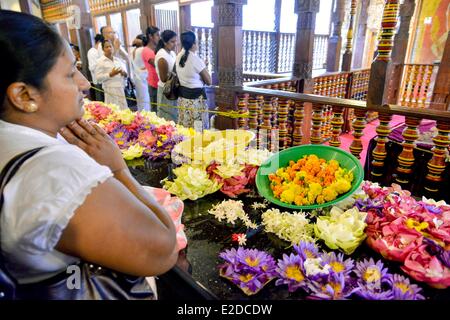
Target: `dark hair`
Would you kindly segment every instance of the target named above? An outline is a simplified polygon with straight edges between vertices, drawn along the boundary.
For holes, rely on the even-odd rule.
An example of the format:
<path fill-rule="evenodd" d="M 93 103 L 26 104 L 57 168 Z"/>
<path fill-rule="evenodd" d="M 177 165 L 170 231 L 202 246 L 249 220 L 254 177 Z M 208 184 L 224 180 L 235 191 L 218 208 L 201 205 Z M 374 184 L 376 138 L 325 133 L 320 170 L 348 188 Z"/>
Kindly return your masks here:
<path fill-rule="evenodd" d="M 196 41 L 196 36 L 194 32 L 190 31 L 187 31 L 181 34 L 181 40 L 182 46 L 185 51 L 185 52 L 181 58 L 179 63 L 180 67 L 184 67 L 189 55 L 190 49 L 192 48 Z"/>
<path fill-rule="evenodd" d="M 105 39 L 104 38 L 101 34 L 96 34 L 94 39 L 95 41 L 95 43 L 101 42 Z"/>
<path fill-rule="evenodd" d="M 104 26 L 100 28 L 100 33 L 103 37 L 103 30 L 109 26 Z"/>
<path fill-rule="evenodd" d="M 72 43 L 70 43 L 70 47 L 79 52 L 80 52 L 79 47 L 76 45 Z"/>
<path fill-rule="evenodd" d="M 173 38 L 177 36 L 177 35 L 174 31 L 170 30 L 166 30 L 161 33 L 161 38 L 158 43 L 155 50 L 156 53 L 166 45 L 164 44 L 168 42 Z"/>
<path fill-rule="evenodd" d="M 140 34 L 136 36 L 136 39 L 138 39 L 142 41 L 143 42 L 143 46 L 146 46 L 148 42 L 148 41 L 147 37 L 143 34 Z M 135 46 L 134 44 L 133 46 Z"/>
<path fill-rule="evenodd" d="M 2 70 L 2 74 L 0 78 L 0 109 L 3 105 L 6 97 L 6 91 L 10 84 L 17 82 L 23 82 L 40 90 L 44 88 L 44 79 L 55 64 L 59 56 L 63 53 L 65 48 L 64 41 L 55 30 L 39 18 L 32 15 L 16 12 L 4 10 L 0 10 L 0 70 Z"/>
<path fill-rule="evenodd" d="M 154 35 L 155 34 L 160 31 L 160 29 L 154 26 L 151 26 L 146 29 L 146 35 L 148 39 L 149 37 Z"/>
<path fill-rule="evenodd" d="M 113 45 L 111 41 L 106 39 L 103 39 L 102 44 L 102 48 L 103 50 L 105 45 L 108 41 L 112 47 L 112 45 Z"/>

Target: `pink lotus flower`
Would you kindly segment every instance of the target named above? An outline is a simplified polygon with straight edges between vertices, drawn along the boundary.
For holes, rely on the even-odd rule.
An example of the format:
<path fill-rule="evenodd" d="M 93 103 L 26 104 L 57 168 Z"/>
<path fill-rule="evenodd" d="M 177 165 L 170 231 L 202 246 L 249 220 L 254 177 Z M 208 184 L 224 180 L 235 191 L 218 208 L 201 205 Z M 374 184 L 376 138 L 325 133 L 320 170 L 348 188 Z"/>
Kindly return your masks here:
<path fill-rule="evenodd" d="M 155 129 L 156 133 L 161 134 L 170 135 L 174 132 L 175 128 L 173 126 L 169 125 L 161 125 Z"/>
<path fill-rule="evenodd" d="M 406 258 L 404 265 L 401 267 L 403 271 L 413 278 L 418 281 L 424 282 L 433 287 L 439 289 L 444 289 L 450 286 L 450 268 L 444 266 L 438 258 L 429 254 L 426 249 L 427 245 L 422 245 L 415 250 L 411 251 Z"/>
<path fill-rule="evenodd" d="M 120 124 L 119 122 L 113 121 L 105 125 L 104 130 L 105 130 L 107 134 L 109 134 L 115 130 Z"/>
<path fill-rule="evenodd" d="M 408 254 L 422 244 L 423 237 L 421 233 L 414 229 L 408 228 L 405 224 L 405 218 L 399 218 L 393 222 L 382 227 L 381 231 L 377 230 L 374 232 L 368 232 L 367 244 L 373 249 L 383 255 L 386 259 L 403 262 Z"/>
<path fill-rule="evenodd" d="M 157 141 L 157 137 L 154 136 L 150 130 L 145 130 L 147 131 L 140 132 L 138 137 L 138 141 L 148 147 L 152 147 L 156 142 Z"/>
<path fill-rule="evenodd" d="M 234 177 L 223 180 L 223 185 L 220 191 L 225 194 L 232 198 L 236 198 L 239 194 L 250 192 L 250 189 L 245 188 L 248 183 L 248 181 L 247 177 L 243 176 L 236 176 L 238 177 Z"/>
<path fill-rule="evenodd" d="M 248 184 L 253 185 L 255 184 L 255 180 L 257 171 L 258 171 L 258 167 L 257 166 L 249 165 L 247 164 L 244 169 L 243 171 L 248 180 Z"/>
<path fill-rule="evenodd" d="M 112 111 L 111 109 L 107 107 L 97 103 L 91 103 L 93 104 L 89 104 L 86 106 L 90 112 L 95 118 L 98 122 L 99 121 L 106 119 Z"/>

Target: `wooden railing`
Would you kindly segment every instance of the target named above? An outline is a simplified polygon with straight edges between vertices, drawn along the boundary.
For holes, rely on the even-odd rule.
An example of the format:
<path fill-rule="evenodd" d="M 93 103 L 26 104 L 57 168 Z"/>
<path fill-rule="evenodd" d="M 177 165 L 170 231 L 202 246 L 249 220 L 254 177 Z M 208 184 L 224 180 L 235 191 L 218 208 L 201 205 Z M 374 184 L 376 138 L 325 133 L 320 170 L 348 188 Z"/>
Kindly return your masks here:
<path fill-rule="evenodd" d="M 114 11 L 124 8 L 132 7 L 136 7 L 140 4 L 140 0 L 89 0 L 89 4 L 90 10 L 92 14 L 97 15 L 103 13 Z"/>
<path fill-rule="evenodd" d="M 69 6 L 72 5 L 72 0 L 40 0 L 42 15 L 44 20 L 48 22 L 52 23 L 68 18 L 69 14 L 68 11 Z"/>
<path fill-rule="evenodd" d="M 213 48 L 213 29 L 204 27 L 193 27 L 193 31 L 196 33 L 198 46 L 198 54 L 205 62 L 205 63 L 211 73 L 214 64 L 213 57 L 214 59 Z"/>
<path fill-rule="evenodd" d="M 291 74 L 283 74 L 263 73 L 259 73 L 245 72 L 244 74 L 243 72 L 243 77 L 244 83 L 248 83 L 249 85 L 253 85 L 252 82 L 256 82 L 269 80 L 273 80 L 285 78 L 289 78 Z"/>
<path fill-rule="evenodd" d="M 399 105 L 417 108 L 426 108 L 429 106 L 432 89 L 433 80 L 439 68 L 439 64 L 405 64 L 403 67 L 403 80 L 399 97 Z"/>
<path fill-rule="evenodd" d="M 428 170 L 425 186 L 427 196 L 436 196 L 439 184 L 443 180 L 442 175 L 446 167 L 445 155 L 450 145 L 450 112 L 434 110 L 425 110 L 393 105 L 367 107 L 366 102 L 347 99 L 326 97 L 314 95 L 279 91 L 250 87 L 230 88 L 230 95 L 234 94 L 238 96 L 238 105 L 234 108 L 243 114 L 249 112 L 248 118 L 240 118 L 236 127 L 253 130 L 259 134 L 273 134 L 278 131 L 279 139 L 274 141 L 258 135 L 259 142 L 268 141 L 266 146 L 274 150 L 278 150 L 306 143 L 321 144 L 328 140 L 330 146 L 339 147 L 341 143 L 340 135 L 343 122 L 343 114 L 344 108 L 351 108 L 355 110 L 353 141 L 350 147 L 350 152 L 359 159 L 363 148 L 361 140 L 366 123 L 366 113 L 371 112 L 377 112 L 380 121 L 376 131 L 378 135 L 376 147 L 372 152 L 373 160 L 369 179 L 376 182 L 383 178 L 385 161 L 387 154 L 385 145 L 391 132 L 390 123 L 393 115 L 405 116 L 406 128 L 403 132 L 404 141 L 402 147 L 402 151 L 398 157 L 398 164 L 394 181 L 406 188 L 412 183 L 411 176 L 415 159 L 413 154 L 414 144 L 419 136 L 418 127 L 422 119 L 435 120 L 438 131 L 438 135 L 433 139 L 432 157 L 427 166 Z M 312 119 L 311 126 L 306 119 Z M 323 130 L 330 127 L 331 131 Z M 389 159 L 390 163 L 395 159 Z"/>
<path fill-rule="evenodd" d="M 244 73 L 257 74 L 276 74 L 291 73 L 294 63 L 295 45 L 296 37 L 295 33 L 281 33 L 244 30 L 242 47 L 243 57 L 243 69 Z M 214 64 L 213 57 L 213 32 L 211 27 L 191 27 L 197 36 L 197 41 L 199 48 L 199 56 L 208 62 L 209 69 L 211 70 Z M 314 42 L 313 69 L 322 69 L 325 67 L 328 44 L 328 35 L 315 35 Z M 256 78 L 257 82 L 262 78 Z"/>

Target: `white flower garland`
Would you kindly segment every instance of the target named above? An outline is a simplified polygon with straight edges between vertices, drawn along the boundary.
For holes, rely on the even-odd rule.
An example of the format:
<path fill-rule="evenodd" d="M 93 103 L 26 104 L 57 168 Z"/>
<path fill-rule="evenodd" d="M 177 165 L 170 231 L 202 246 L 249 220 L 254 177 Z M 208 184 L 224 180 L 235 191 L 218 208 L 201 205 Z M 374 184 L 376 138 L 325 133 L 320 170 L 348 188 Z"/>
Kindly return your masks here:
<path fill-rule="evenodd" d="M 243 208 L 243 202 L 239 200 L 225 200 L 220 203 L 211 207 L 213 208 L 207 211 L 215 217 L 219 221 L 226 220 L 227 223 L 235 224 L 237 219 L 239 219 L 243 222 L 245 226 L 249 228 L 256 229 L 258 225 L 250 220 L 249 216 L 245 212 Z"/>
<path fill-rule="evenodd" d="M 270 209 L 262 214 L 262 223 L 264 226 L 266 232 L 270 232 L 275 234 L 280 238 L 293 244 L 298 244 L 300 241 L 315 242 L 314 233 L 314 225 L 310 223 L 309 219 L 307 219 L 305 213 L 301 212 L 296 212 L 292 213 L 286 212 L 282 212 L 278 209 Z"/>

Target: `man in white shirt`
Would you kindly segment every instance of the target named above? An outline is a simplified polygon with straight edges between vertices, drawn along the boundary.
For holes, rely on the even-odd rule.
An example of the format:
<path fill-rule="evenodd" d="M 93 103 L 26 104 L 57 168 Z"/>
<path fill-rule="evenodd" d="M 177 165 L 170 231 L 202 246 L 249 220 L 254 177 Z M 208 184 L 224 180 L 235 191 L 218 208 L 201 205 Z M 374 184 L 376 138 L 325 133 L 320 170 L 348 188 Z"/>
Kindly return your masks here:
<path fill-rule="evenodd" d="M 98 60 L 101 56 L 99 50 L 100 48 L 101 50 L 101 43 L 104 39 L 102 35 L 101 34 L 97 34 L 94 39 L 95 39 L 95 46 L 88 50 L 87 55 L 88 60 L 88 64 L 92 79 L 93 87 L 98 88 L 96 89 L 101 89 L 101 84 L 99 84 L 96 78 L 95 70 L 97 63 Z M 104 96 L 102 92 L 95 90 L 91 89 L 92 96 L 93 98 L 94 96 L 97 101 L 104 101 Z"/>
<path fill-rule="evenodd" d="M 116 33 L 111 26 L 105 26 L 100 29 L 101 34 L 105 40 L 110 40 L 113 45 L 114 51 L 113 53 L 114 57 L 121 59 L 127 66 L 128 67 L 129 62 L 129 58 L 128 54 L 125 49 L 121 46 L 120 39 L 114 35 L 116 35 Z M 103 57 L 103 51 L 101 46 L 98 47 L 99 53 L 99 57 Z"/>

